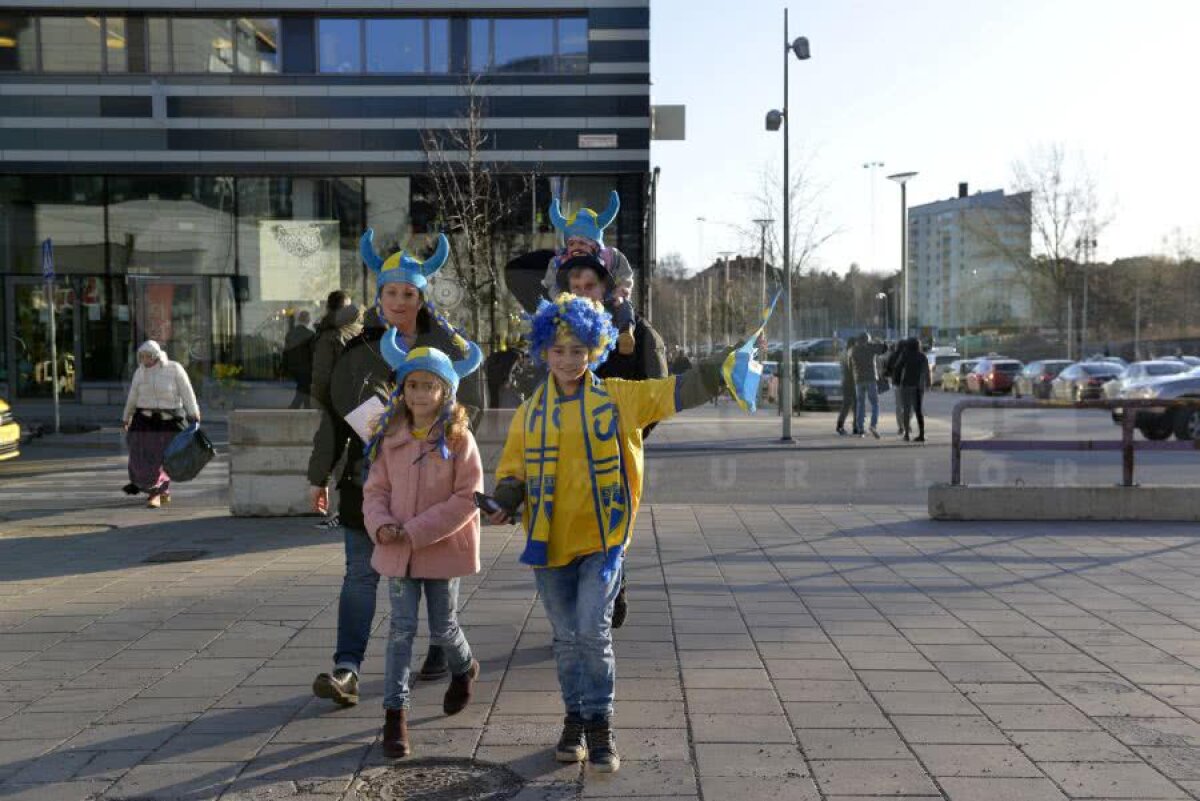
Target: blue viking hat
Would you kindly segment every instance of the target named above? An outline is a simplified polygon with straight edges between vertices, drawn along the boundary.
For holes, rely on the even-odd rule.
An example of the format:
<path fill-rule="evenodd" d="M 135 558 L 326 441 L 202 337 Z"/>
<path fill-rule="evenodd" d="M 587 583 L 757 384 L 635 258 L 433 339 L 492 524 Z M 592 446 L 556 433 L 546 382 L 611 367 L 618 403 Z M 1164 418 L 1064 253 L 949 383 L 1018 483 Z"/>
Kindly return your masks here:
<path fill-rule="evenodd" d="M 435 374 L 450 386 L 449 401 L 456 395 L 460 379 L 474 372 L 483 361 L 482 351 L 477 344 L 461 338 L 457 344 L 464 348 L 467 356 L 455 362 L 444 352 L 436 348 L 421 346 L 406 350 L 394 327 L 390 327 L 381 339 L 380 350 L 385 360 L 395 371 L 397 387 L 402 387 L 406 376 L 419 370 Z"/>
<path fill-rule="evenodd" d="M 360 253 L 364 262 L 376 276 L 377 292 L 387 283 L 399 282 L 411 284 L 424 293 L 428 285 L 428 279 L 443 267 L 449 256 L 449 243 L 445 234 L 439 234 L 436 250 L 430 257 L 423 262 L 410 256 L 403 250 L 393 254 L 385 260 L 378 255 L 373 244 L 374 232 L 369 227 L 360 239 Z"/>
<path fill-rule="evenodd" d="M 552 200 L 549 210 L 550 222 L 563 235 L 564 239 L 577 236 L 596 242 L 599 246 L 603 247 L 603 231 L 614 221 L 620 206 L 619 194 L 614 190 L 610 193 L 608 205 L 600 214 L 589 208 L 579 209 L 569 220 L 563 217 L 558 198 Z"/>

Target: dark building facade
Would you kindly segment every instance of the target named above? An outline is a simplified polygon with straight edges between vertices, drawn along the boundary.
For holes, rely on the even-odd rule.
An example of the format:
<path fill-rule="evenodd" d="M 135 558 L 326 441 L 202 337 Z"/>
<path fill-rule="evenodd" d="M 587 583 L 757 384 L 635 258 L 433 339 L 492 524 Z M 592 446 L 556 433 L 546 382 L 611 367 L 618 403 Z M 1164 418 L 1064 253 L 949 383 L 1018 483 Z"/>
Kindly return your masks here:
<path fill-rule="evenodd" d="M 325 294 L 340 286 L 367 300 L 368 282 L 358 254 L 358 236 L 372 226 L 382 253 L 402 246 L 420 252 L 445 225 L 429 175 L 425 131 L 462 129 L 473 97 L 487 138 L 482 158 L 521 187 L 511 246 L 518 251 L 553 245 L 544 210 L 553 192 L 570 208 L 602 208 L 609 190 L 619 190 L 623 204 L 610 239 L 641 267 L 649 160 L 649 0 L 571 0 L 465 4 L 456 0 L 241 2 L 111 0 L 102 7 L 71 7 L 69 0 L 42 0 L 0 10 L 0 323 L 6 337 L 0 353 L 0 391 L 20 399 L 50 395 L 49 296 L 57 309 L 60 390 L 68 400 L 105 404 L 120 395 L 141 340 L 157 338 L 203 388 L 220 375 L 263 381 L 278 379 L 280 346 L 299 309 L 318 317 Z M 469 301 L 449 273 L 434 290 L 449 312 Z M 54 243 L 55 290 L 45 290 L 41 242 Z"/>

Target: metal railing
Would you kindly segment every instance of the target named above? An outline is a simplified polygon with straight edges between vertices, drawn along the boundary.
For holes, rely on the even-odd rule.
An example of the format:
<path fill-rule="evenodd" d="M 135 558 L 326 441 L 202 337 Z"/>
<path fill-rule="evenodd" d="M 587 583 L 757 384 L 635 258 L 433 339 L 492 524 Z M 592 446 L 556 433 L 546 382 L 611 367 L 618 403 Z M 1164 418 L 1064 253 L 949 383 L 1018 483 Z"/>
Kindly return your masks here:
<path fill-rule="evenodd" d="M 952 458 L 951 485 L 962 486 L 962 451 L 1122 451 L 1122 487 L 1136 486 L 1133 479 L 1136 451 L 1181 451 L 1200 450 L 1200 439 L 1179 441 L 1134 440 L 1137 418 L 1136 411 L 1140 409 L 1168 410 L 1200 407 L 1200 399 L 1131 399 L 1084 401 L 1074 403 L 1017 399 L 964 399 L 957 403 L 952 414 Z M 1049 411 L 1110 410 L 1119 409 L 1124 411 L 1121 421 L 1121 440 L 963 440 L 961 424 L 964 410 L 980 408 L 993 409 L 1035 409 Z"/>

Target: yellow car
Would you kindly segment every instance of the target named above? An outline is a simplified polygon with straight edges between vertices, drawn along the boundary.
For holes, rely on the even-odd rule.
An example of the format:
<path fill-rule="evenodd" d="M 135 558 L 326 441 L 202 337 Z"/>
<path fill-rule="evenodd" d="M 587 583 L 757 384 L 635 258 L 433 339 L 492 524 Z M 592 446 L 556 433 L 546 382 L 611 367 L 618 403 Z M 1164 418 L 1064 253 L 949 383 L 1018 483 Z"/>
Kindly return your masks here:
<path fill-rule="evenodd" d="M 19 448 L 21 436 L 20 426 L 15 420 L 9 406 L 4 400 L 0 398 L 0 461 L 19 457 Z"/>

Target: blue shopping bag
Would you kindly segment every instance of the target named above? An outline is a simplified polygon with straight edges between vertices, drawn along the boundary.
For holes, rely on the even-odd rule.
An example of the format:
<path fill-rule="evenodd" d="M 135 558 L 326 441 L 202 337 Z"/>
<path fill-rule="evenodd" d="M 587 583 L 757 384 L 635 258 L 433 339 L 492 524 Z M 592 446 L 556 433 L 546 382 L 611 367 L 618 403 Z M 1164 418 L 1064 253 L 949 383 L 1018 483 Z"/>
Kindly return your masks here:
<path fill-rule="evenodd" d="M 163 467 L 172 481 L 184 482 L 194 479 L 215 455 L 215 448 L 205 433 L 200 430 L 199 423 L 193 422 L 173 439 L 164 453 Z"/>

